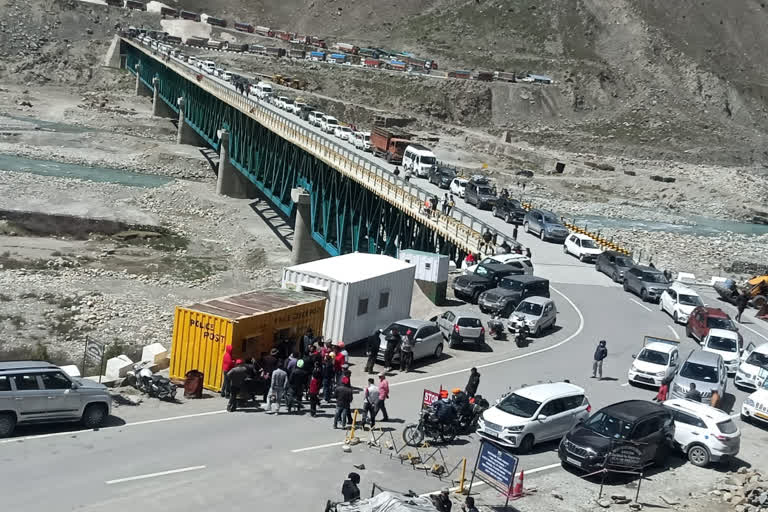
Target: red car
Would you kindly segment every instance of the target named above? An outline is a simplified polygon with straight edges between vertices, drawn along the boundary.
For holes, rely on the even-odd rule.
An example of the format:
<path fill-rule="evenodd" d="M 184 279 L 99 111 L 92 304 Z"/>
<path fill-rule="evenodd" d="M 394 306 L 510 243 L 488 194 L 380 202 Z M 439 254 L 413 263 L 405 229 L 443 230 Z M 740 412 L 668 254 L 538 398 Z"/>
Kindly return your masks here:
<path fill-rule="evenodd" d="M 694 309 L 690 315 L 686 327 L 686 335 L 695 339 L 700 343 L 708 335 L 710 328 L 724 329 L 738 332 L 738 329 L 727 313 L 720 309 L 704 306 L 699 306 Z M 741 340 L 741 335 L 739 335 L 739 339 Z"/>

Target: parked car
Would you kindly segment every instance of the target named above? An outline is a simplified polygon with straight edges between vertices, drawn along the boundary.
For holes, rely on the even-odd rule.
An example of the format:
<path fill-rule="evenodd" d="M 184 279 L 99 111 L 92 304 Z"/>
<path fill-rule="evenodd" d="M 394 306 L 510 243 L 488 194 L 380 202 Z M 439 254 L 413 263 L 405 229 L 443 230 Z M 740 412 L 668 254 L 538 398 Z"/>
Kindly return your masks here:
<path fill-rule="evenodd" d="M 470 179 L 465 186 L 464 197 L 467 203 L 475 205 L 479 209 L 490 209 L 495 205 L 497 198 L 496 190 L 491 183 L 489 179 L 481 176 L 475 176 Z"/>
<path fill-rule="evenodd" d="M 616 251 L 604 251 L 595 259 L 595 269 L 611 277 L 614 282 L 621 283 L 623 282 L 624 273 L 632 267 L 635 266 L 635 262 L 628 256 Z"/>
<path fill-rule="evenodd" d="M 353 143 L 356 148 L 365 151 L 371 151 L 370 132 L 354 132 Z"/>
<path fill-rule="evenodd" d="M 531 275 L 512 275 L 503 278 L 498 283 L 497 287 L 480 294 L 477 302 L 482 312 L 487 313 L 499 314 L 506 317 L 512 313 L 523 299 L 534 296 L 545 297 L 550 297 L 549 280 Z"/>
<path fill-rule="evenodd" d="M 690 315 L 696 307 L 704 305 L 699 295 L 693 290 L 679 283 L 675 282 L 667 289 L 662 292 L 659 302 L 661 311 L 667 312 L 673 319 L 675 323 L 687 324 Z"/>
<path fill-rule="evenodd" d="M 262 81 L 256 84 L 253 91 L 257 98 L 261 100 L 266 100 L 274 94 L 272 86 L 266 82 Z"/>
<path fill-rule="evenodd" d="M 704 467 L 713 462 L 719 462 L 725 458 L 734 457 L 739 453 L 741 435 L 740 430 L 728 414 L 711 406 L 689 400 L 672 399 L 664 402 L 663 406 L 669 409 L 673 414 L 675 426 L 674 439 L 674 446 L 687 455 L 689 461 L 695 466 Z"/>
<path fill-rule="evenodd" d="M 684 398 L 689 389 L 691 383 L 695 384 L 696 388 L 701 394 L 703 401 L 710 401 L 713 392 L 717 392 L 721 399 L 725 394 L 727 383 L 727 374 L 722 357 L 716 353 L 699 350 L 690 353 L 688 357 L 681 365 L 671 384 L 669 396 L 673 398 Z"/>
<path fill-rule="evenodd" d="M 449 189 L 451 184 L 456 177 L 456 171 L 452 168 L 444 166 L 436 165 L 429 171 L 429 182 L 434 184 L 443 189 Z"/>
<path fill-rule="evenodd" d="M 480 295 L 485 291 L 496 287 L 502 278 L 515 274 L 523 274 L 523 270 L 509 265 L 491 263 L 491 264 L 479 264 L 472 274 L 464 274 L 456 278 L 453 285 L 454 295 L 458 298 L 476 303 Z"/>
<path fill-rule="evenodd" d="M 566 239 L 563 245 L 563 252 L 566 254 L 570 254 L 576 256 L 581 262 L 590 261 L 595 261 L 599 255 L 603 252 L 597 245 L 593 239 L 585 234 L 575 233 L 571 233 Z"/>
<path fill-rule="evenodd" d="M 197 57 L 193 56 L 189 56 L 187 59 L 187 63 L 197 67 L 198 59 Z"/>
<path fill-rule="evenodd" d="M 332 134 L 339 125 L 338 121 L 335 117 L 328 115 L 324 115 L 320 122 L 320 127 L 322 131 Z"/>
<path fill-rule="evenodd" d="M 228 82 L 231 81 L 232 77 L 232 73 L 231 72 L 227 70 L 223 70 L 220 75 L 221 76 L 219 77 Z"/>
<path fill-rule="evenodd" d="M 316 111 L 316 107 L 315 106 L 306 104 L 302 106 L 300 111 L 297 115 L 303 120 L 309 122 L 309 117 L 311 113 Z"/>
<path fill-rule="evenodd" d="M 207 73 L 212 75 L 214 72 L 216 68 L 215 62 L 210 60 L 207 60 L 203 61 L 199 61 L 200 67 L 201 69 Z"/>
<path fill-rule="evenodd" d="M 518 453 L 527 453 L 537 444 L 547 441 L 560 438 L 576 425 L 588 418 L 591 408 L 589 401 L 583 389 L 567 382 L 554 382 L 523 387 L 499 399 L 495 405 L 484 412 L 478 423 L 477 434 L 497 444 L 517 449 Z"/>
<path fill-rule="evenodd" d="M 321 127 L 322 119 L 325 115 L 322 111 L 313 111 L 308 114 L 308 121 L 312 126 Z"/>
<path fill-rule="evenodd" d="M 739 365 L 742 348 L 738 334 L 734 331 L 723 329 L 710 329 L 707 335 L 702 342 L 702 350 L 719 354 L 723 359 L 726 369 L 729 374 L 735 374 Z"/>
<path fill-rule="evenodd" d="M 608 406 L 598 411 L 584 422 L 576 424 L 562 439 L 558 448 L 558 455 L 562 462 L 588 472 L 595 472 L 605 468 L 609 470 L 618 468 L 616 464 L 612 463 L 611 452 L 623 441 L 637 444 L 640 448 L 640 464 L 645 467 L 655 463 L 663 464 L 670 449 L 673 445 L 675 429 L 672 412 L 661 405 L 653 402 L 640 400 L 628 400 Z"/>
<path fill-rule="evenodd" d="M 0 438 L 12 435 L 17 425 L 39 423 L 80 422 L 87 428 L 101 427 L 111 412 L 112 401 L 111 396 L 106 386 L 87 379 L 70 377 L 58 366 L 46 362 L 34 361 L 9 361 L 0 363 Z"/>
<path fill-rule="evenodd" d="M 663 291 L 669 287 L 670 283 L 661 271 L 651 267 L 645 266 L 635 265 L 627 271 L 624 275 L 623 287 L 625 291 L 629 291 L 638 295 L 644 301 L 658 301 Z"/>
<path fill-rule="evenodd" d="M 536 234 L 544 241 L 551 241 L 563 243 L 569 232 L 567 228 L 558 220 L 556 215 L 550 211 L 537 209 L 532 209 L 526 213 L 523 222 L 523 228 L 526 233 Z"/>
<path fill-rule="evenodd" d="M 522 269 L 524 274 L 531 275 L 533 274 L 533 265 L 529 258 L 523 254 L 511 253 L 501 254 L 491 256 L 487 256 L 481 260 L 478 264 L 468 266 L 464 269 L 464 273 L 474 273 L 477 267 L 481 264 L 490 264 L 494 263 L 510 265 Z"/>
<path fill-rule="evenodd" d="M 468 182 L 466 179 L 457 177 L 453 179 L 449 187 L 449 189 L 452 194 L 465 199 L 465 189 Z"/>
<path fill-rule="evenodd" d="M 293 112 L 294 104 L 295 102 L 293 98 L 287 97 L 281 97 L 281 99 L 279 107 L 284 110 L 289 112 Z"/>
<path fill-rule="evenodd" d="M 738 387 L 754 390 L 758 389 L 763 381 L 768 377 L 768 342 L 755 347 L 754 343 L 749 343 L 742 353 L 740 360 L 741 362 L 734 378 L 734 384 Z"/>
<path fill-rule="evenodd" d="M 522 224 L 525 216 L 527 212 L 520 202 L 520 201 L 506 197 L 498 197 L 492 211 L 493 216 L 504 219 L 506 223 Z"/>
<path fill-rule="evenodd" d="M 628 382 L 656 386 L 661 386 L 662 382 L 675 374 L 680 362 L 679 341 L 645 336 L 642 350 L 636 355 L 632 355 L 634 360 L 628 372 Z"/>
<path fill-rule="evenodd" d="M 434 318 L 444 338 L 448 342 L 450 349 L 463 344 L 467 343 L 482 347 L 485 343 L 485 330 L 481 320 L 475 313 L 467 312 L 461 312 L 447 311 Z"/>
<path fill-rule="evenodd" d="M 753 420 L 758 420 L 761 425 L 768 426 L 768 379 L 765 379 L 756 390 L 745 399 L 742 405 L 741 412 L 741 418 L 746 421 Z"/>
<path fill-rule="evenodd" d="M 688 319 L 686 327 L 686 335 L 700 342 L 705 338 L 711 328 L 732 330 L 738 333 L 738 328 L 728 314 L 721 309 L 704 306 L 698 306 L 693 310 Z"/>
<path fill-rule="evenodd" d="M 304 108 L 307 107 L 307 104 L 303 102 L 295 101 L 293 105 L 292 111 L 295 115 L 300 116 L 301 113 Z"/>
<path fill-rule="evenodd" d="M 415 342 L 413 353 L 413 359 L 414 361 L 433 356 L 438 359 L 442 354 L 444 346 L 443 343 L 443 337 L 440 330 L 435 322 L 415 319 L 404 319 L 391 324 L 385 329 L 381 330 L 379 334 L 381 341 L 378 357 L 379 360 L 384 360 L 384 356 L 388 343 L 385 336 L 390 333 L 393 328 L 397 329 L 401 337 L 405 336 L 408 330 L 413 330 Z M 396 352 L 393 359 L 395 361 L 399 361 L 399 354 Z"/>
<path fill-rule="evenodd" d="M 531 296 L 519 302 L 512 315 L 523 319 L 532 335 L 538 338 L 545 331 L 554 327 L 556 323 L 556 319 L 557 311 L 554 302 L 549 298 L 537 296 Z"/>
<path fill-rule="evenodd" d="M 338 139 L 349 141 L 353 133 L 350 127 L 344 126 L 339 126 L 334 129 L 334 134 Z"/>
<path fill-rule="evenodd" d="M 405 149 L 402 159 L 402 165 L 403 169 L 412 172 L 414 176 L 422 178 L 428 178 L 430 171 L 437 163 L 437 159 L 434 153 L 428 148 L 419 144 L 410 144 Z"/>

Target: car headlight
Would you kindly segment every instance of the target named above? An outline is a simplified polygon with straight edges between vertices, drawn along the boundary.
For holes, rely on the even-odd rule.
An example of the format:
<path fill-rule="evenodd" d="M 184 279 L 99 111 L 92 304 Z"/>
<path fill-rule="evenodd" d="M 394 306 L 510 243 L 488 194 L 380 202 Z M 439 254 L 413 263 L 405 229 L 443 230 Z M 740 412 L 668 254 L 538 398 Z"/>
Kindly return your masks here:
<path fill-rule="evenodd" d="M 630 369 L 632 372 L 636 372 L 638 371 L 637 367 L 633 364 L 632 364 Z"/>
<path fill-rule="evenodd" d="M 665 376 L 666 372 L 667 371 L 659 371 L 661 372 L 656 372 L 654 375 L 658 377 L 662 377 Z"/>
<path fill-rule="evenodd" d="M 754 407 L 755 405 L 755 404 L 754 400 L 750 398 L 746 398 L 744 402 L 744 404 L 750 407 Z"/>
<path fill-rule="evenodd" d="M 536 324 L 536 320 L 530 319 L 528 320 L 526 320 L 527 325 L 530 326 L 534 326 Z"/>
<path fill-rule="evenodd" d="M 520 432 L 522 431 L 524 427 L 519 425 L 517 426 L 513 426 L 505 428 L 510 432 Z"/>

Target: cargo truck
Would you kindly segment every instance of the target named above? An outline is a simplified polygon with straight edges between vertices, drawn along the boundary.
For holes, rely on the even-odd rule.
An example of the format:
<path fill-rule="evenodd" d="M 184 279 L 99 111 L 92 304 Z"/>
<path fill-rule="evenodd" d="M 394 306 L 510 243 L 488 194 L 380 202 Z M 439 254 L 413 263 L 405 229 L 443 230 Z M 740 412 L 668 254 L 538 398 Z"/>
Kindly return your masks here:
<path fill-rule="evenodd" d="M 126 0 L 126 2 L 125 7 L 129 9 L 139 10 L 146 11 L 146 5 L 144 2 L 137 0 Z"/>
<path fill-rule="evenodd" d="M 405 132 L 398 131 L 379 126 L 375 126 L 372 131 L 370 139 L 373 156 L 384 158 L 388 163 L 400 164 L 406 147 L 411 144 L 410 139 L 411 135 Z"/>
<path fill-rule="evenodd" d="M 178 10 L 174 8 L 162 6 L 160 10 L 161 15 L 164 16 L 178 17 L 179 15 Z"/>
<path fill-rule="evenodd" d="M 247 23 L 235 22 L 234 25 L 235 30 L 237 30 L 243 32 L 253 33 L 255 29 L 252 25 Z"/>
<path fill-rule="evenodd" d="M 275 33 L 269 27 L 261 26 L 257 26 L 254 28 L 254 32 L 260 35 L 267 37 L 274 37 Z"/>
<path fill-rule="evenodd" d="M 186 40 L 186 44 L 190 46 L 201 47 L 207 47 L 208 42 L 207 38 L 194 37 L 190 37 Z"/>
<path fill-rule="evenodd" d="M 225 27 L 227 26 L 227 21 L 223 19 L 208 16 L 206 20 L 206 23 L 216 26 Z"/>
<path fill-rule="evenodd" d="M 185 19 L 199 22 L 200 20 L 200 15 L 197 13 L 189 11 L 183 10 L 181 10 L 179 14 L 182 19 Z"/>

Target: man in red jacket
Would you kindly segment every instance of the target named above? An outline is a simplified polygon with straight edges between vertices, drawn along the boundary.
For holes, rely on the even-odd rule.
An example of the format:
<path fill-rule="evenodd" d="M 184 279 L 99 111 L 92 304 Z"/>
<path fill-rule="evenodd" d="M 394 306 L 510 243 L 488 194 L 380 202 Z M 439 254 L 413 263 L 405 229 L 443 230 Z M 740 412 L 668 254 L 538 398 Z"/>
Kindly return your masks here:
<path fill-rule="evenodd" d="M 232 346 L 228 344 L 225 348 L 225 352 L 223 356 L 222 364 L 223 382 L 222 380 L 221 395 L 223 397 L 228 398 L 230 393 L 230 385 L 228 376 L 228 372 L 234 367 L 234 363 L 231 352 L 232 352 Z"/>

